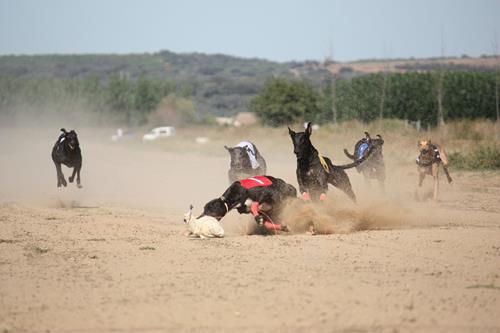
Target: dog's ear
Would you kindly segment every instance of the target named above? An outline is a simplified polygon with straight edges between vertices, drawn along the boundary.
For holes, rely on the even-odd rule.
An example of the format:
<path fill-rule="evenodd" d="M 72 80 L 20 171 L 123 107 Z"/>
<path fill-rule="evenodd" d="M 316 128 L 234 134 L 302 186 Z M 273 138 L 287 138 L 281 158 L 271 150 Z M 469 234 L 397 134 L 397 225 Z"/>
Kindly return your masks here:
<path fill-rule="evenodd" d="M 417 141 L 417 147 L 421 147 L 422 145 L 422 140 L 418 140 L 420 141 Z"/>
<path fill-rule="evenodd" d="M 305 132 L 309 137 L 312 133 L 312 123 L 310 122 L 308 122 L 305 130 Z"/>
<path fill-rule="evenodd" d="M 432 144 L 431 139 L 428 139 L 427 142 L 430 146 Z"/>
<path fill-rule="evenodd" d="M 291 130 L 289 126 L 287 126 L 289 133 L 289 135 L 293 136 L 295 133 L 293 130 Z"/>
<path fill-rule="evenodd" d="M 65 128 L 62 128 L 59 130 L 65 134 L 67 134 L 67 130 L 66 132 Z"/>
<path fill-rule="evenodd" d="M 370 140 L 371 139 L 370 135 L 366 130 L 364 133 L 366 137 L 366 138 Z"/>
<path fill-rule="evenodd" d="M 231 151 L 232 148 L 228 147 L 225 145 L 224 146 L 224 147 L 226 150 Z"/>

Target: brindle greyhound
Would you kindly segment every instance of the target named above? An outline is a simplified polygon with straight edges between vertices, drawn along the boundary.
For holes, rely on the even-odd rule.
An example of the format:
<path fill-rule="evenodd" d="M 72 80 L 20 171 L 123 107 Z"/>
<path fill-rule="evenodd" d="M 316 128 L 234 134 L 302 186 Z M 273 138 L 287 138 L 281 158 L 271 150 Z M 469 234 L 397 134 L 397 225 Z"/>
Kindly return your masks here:
<path fill-rule="evenodd" d="M 231 160 L 230 164 L 230 168 L 228 172 L 229 183 L 231 184 L 235 181 L 258 175 L 265 175 L 267 171 L 266 162 L 254 144 L 248 141 L 244 141 L 233 147 L 223 146 L 229 152 Z"/>
<path fill-rule="evenodd" d="M 448 159 L 445 151 L 442 145 L 433 144 L 430 139 L 426 140 L 420 140 L 417 145 L 420 153 L 416 160 L 419 177 L 419 181 L 418 185 L 420 188 L 426 175 L 432 175 L 434 181 L 433 200 L 438 200 L 439 184 L 439 165 L 442 165 L 449 184 L 451 184 L 453 181 L 448 171 Z"/>
<path fill-rule="evenodd" d="M 63 164 L 70 168 L 74 168 L 72 174 L 68 179 L 71 184 L 76 176 L 77 178 L 77 187 L 82 188 L 80 177 L 80 173 L 82 165 L 82 157 L 78 139 L 76 132 L 72 130 L 68 132 L 63 128 L 61 128 L 62 133 L 54 145 L 52 151 L 52 159 L 55 165 L 57 173 L 57 186 L 59 187 L 63 186 L 66 187 L 67 183 L 61 168 L 61 164 Z"/>
<path fill-rule="evenodd" d="M 295 132 L 288 128 L 291 139 L 294 146 L 294 152 L 297 158 L 297 166 L 296 173 L 300 192 L 305 201 L 312 200 L 317 201 L 318 199 L 322 201 L 326 199 L 326 194 L 328 190 L 328 183 L 338 188 L 348 195 L 356 203 L 356 197 L 353 191 L 348 177 L 344 169 L 348 169 L 356 166 L 363 162 L 370 154 L 370 150 L 365 157 L 346 165 L 333 165 L 330 159 L 320 155 L 310 141 L 310 137 L 313 132 L 310 121 L 307 125 L 305 132 Z"/>
<path fill-rule="evenodd" d="M 363 138 L 356 143 L 353 154 L 351 154 L 344 148 L 344 152 L 347 157 L 355 161 L 362 158 L 371 150 L 371 156 L 363 163 L 357 166 L 356 167 L 357 171 L 363 174 L 366 182 L 369 183 L 370 179 L 377 179 L 383 189 L 385 178 L 385 166 L 382 152 L 382 148 L 384 141 L 378 133 L 376 139 L 372 139 L 368 132 L 365 132 L 365 138 Z"/>

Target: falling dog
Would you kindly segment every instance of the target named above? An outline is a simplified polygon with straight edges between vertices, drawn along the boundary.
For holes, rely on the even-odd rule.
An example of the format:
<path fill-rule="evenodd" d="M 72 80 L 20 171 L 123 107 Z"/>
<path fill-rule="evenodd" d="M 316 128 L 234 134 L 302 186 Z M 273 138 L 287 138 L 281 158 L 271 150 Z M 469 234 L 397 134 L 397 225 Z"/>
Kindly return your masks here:
<path fill-rule="evenodd" d="M 281 231 L 288 231 L 287 226 L 279 223 L 279 216 L 287 199 L 296 198 L 297 194 L 295 187 L 287 183 L 281 179 L 270 176 L 255 176 L 249 178 L 233 182 L 225 192 L 219 197 L 208 202 L 204 207 L 204 211 L 200 217 L 206 216 L 210 216 L 220 220 L 232 209 L 236 209 L 241 214 L 252 214 L 263 232 L 270 233 L 277 233 Z"/>

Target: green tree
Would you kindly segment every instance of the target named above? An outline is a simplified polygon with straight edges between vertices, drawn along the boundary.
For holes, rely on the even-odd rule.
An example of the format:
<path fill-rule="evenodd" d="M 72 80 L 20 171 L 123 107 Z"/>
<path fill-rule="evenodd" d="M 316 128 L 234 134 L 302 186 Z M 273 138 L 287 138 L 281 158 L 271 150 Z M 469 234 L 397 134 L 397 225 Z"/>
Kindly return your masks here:
<path fill-rule="evenodd" d="M 131 111 L 132 97 L 131 92 L 131 88 L 127 77 L 119 74 L 115 74 L 110 77 L 107 88 L 107 104 L 111 110 L 125 117 L 126 122 L 130 124 L 132 119 Z"/>
<path fill-rule="evenodd" d="M 134 97 L 133 101 L 134 109 L 139 112 L 141 119 L 145 119 L 148 114 L 155 110 L 163 96 L 161 96 L 161 88 L 160 84 L 154 81 L 148 80 L 143 74 L 139 79 L 135 88 Z"/>
<path fill-rule="evenodd" d="M 288 81 L 282 78 L 273 78 L 266 82 L 261 92 L 249 102 L 249 108 L 258 115 L 264 124 L 272 126 L 278 126 L 306 120 L 317 121 L 321 111 L 320 106 L 321 97 L 317 91 L 308 83 L 303 81 Z"/>

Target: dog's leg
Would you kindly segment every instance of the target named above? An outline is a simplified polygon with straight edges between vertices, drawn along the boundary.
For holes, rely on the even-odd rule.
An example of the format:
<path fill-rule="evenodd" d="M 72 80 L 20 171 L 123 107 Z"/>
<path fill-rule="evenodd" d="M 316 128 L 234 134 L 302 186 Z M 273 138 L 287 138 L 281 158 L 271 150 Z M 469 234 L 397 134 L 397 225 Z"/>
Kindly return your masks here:
<path fill-rule="evenodd" d="M 65 187 L 67 186 L 66 179 L 65 181 L 64 175 L 62 171 L 61 164 L 55 162 L 56 169 L 57 173 L 58 183 L 57 182 L 57 187 L 61 187 L 61 185 Z"/>
<path fill-rule="evenodd" d="M 82 188 L 81 181 L 80 177 L 81 165 L 80 165 L 77 170 L 77 186 L 78 188 Z"/>
<path fill-rule="evenodd" d="M 304 185 L 301 174 L 300 173 L 299 168 L 297 168 L 296 171 L 297 180 L 299 185 L 299 190 L 303 200 L 306 201 L 310 201 L 311 199 L 308 190 Z"/>
<path fill-rule="evenodd" d="M 363 171 L 364 181 L 367 188 L 371 188 L 371 180 L 369 175 L 364 172 Z"/>
<path fill-rule="evenodd" d="M 421 187 L 423 183 L 423 181 L 425 177 L 425 173 L 420 171 L 419 169 L 419 178 L 418 187 Z"/>
<path fill-rule="evenodd" d="M 329 183 L 338 188 L 351 198 L 351 200 L 355 203 L 357 202 L 355 193 L 353 192 L 352 187 L 352 186 L 347 175 L 344 170 L 340 169 L 333 169 L 332 172 L 334 173 L 330 173 L 327 180 L 328 182 Z"/>
<path fill-rule="evenodd" d="M 256 221 L 259 226 L 263 226 L 268 232 L 272 232 L 276 233 L 282 231 L 288 231 L 287 227 L 280 224 L 276 224 L 264 218 L 264 216 L 260 214 L 260 211 L 265 211 L 269 212 L 272 208 L 272 206 L 266 203 L 261 204 L 255 200 L 251 205 L 250 208 L 251 213 L 254 217 Z"/>
<path fill-rule="evenodd" d="M 443 165 L 443 167 L 445 174 L 447 178 L 448 183 L 450 184 L 454 181 L 453 180 L 450 175 L 448 169 L 446 165 Z"/>
<path fill-rule="evenodd" d="M 68 180 L 71 184 L 73 182 L 77 171 L 77 167 L 74 167 L 73 170 L 72 174 L 68 179 Z"/>
<path fill-rule="evenodd" d="M 434 182 L 433 200 L 436 201 L 437 201 L 438 197 L 439 187 L 439 165 L 438 163 L 434 163 L 433 165 L 432 163 L 432 174 Z"/>
<path fill-rule="evenodd" d="M 384 180 L 379 178 L 378 180 L 379 186 L 381 190 L 382 193 L 385 194 L 385 182 Z"/>

